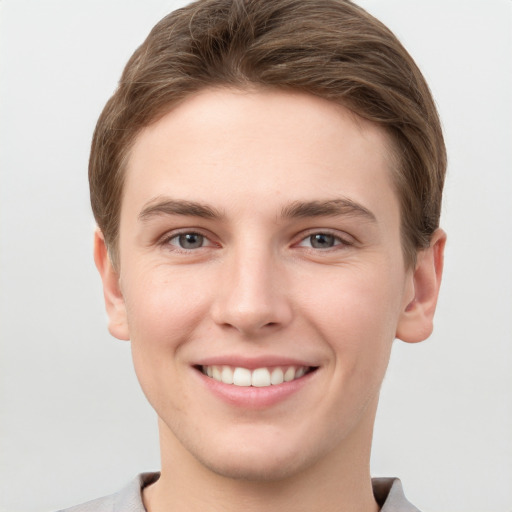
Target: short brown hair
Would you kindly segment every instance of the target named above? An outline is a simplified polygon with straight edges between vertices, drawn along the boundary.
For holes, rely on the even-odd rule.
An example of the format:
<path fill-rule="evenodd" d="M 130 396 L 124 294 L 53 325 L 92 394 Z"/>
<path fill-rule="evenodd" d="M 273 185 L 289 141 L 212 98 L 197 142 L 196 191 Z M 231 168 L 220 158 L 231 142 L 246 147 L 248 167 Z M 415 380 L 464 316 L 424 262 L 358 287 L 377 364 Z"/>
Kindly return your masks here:
<path fill-rule="evenodd" d="M 434 102 L 425 80 L 413 60 L 391 31 L 361 8 L 347 0 L 200 0 L 169 14 L 158 23 L 127 63 L 116 91 L 107 103 L 98 121 L 93 139 L 89 165 L 90 194 L 93 212 L 115 263 L 125 164 L 132 144 L 140 130 L 158 119 L 186 97 L 205 88 L 223 86 L 241 88 L 258 86 L 306 92 L 343 105 L 358 115 L 383 127 L 394 142 L 394 155 L 397 163 L 393 178 L 400 203 L 402 242 L 406 264 L 414 264 L 417 250 L 429 246 L 431 235 L 439 225 L 442 191 L 446 166 L 446 153 L 440 123 Z"/>

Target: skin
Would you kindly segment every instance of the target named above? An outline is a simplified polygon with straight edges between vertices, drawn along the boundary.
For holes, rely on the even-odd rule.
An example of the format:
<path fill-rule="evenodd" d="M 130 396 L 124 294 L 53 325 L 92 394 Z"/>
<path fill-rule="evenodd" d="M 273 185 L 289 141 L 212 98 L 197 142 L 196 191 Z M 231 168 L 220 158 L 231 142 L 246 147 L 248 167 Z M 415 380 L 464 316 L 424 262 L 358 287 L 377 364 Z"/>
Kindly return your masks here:
<path fill-rule="evenodd" d="M 371 491 L 369 464 L 372 431 L 379 391 L 395 336 L 407 342 L 418 342 L 430 335 L 441 275 L 445 234 L 439 230 L 433 235 L 431 248 L 419 253 L 416 268 L 406 268 L 401 245 L 399 204 L 390 179 L 394 163 L 387 135 L 378 127 L 325 100 L 299 93 L 272 91 L 205 90 L 189 98 L 139 134 L 128 159 L 119 233 L 119 268 L 112 267 L 100 232 L 96 234 L 95 259 L 103 281 L 111 334 L 131 341 L 135 369 L 145 394 L 159 416 L 162 463 L 161 479 L 144 491 L 144 502 L 150 512 L 169 510 L 239 510 L 241 502 L 247 510 L 340 510 L 378 510 Z M 237 403 L 232 403 L 212 392 L 210 379 L 197 370 L 197 365 L 224 362 L 238 367 L 290 360 L 315 368 L 295 391 L 267 406 L 249 399 L 256 388 L 237 389 Z M 182 247 L 188 232 L 196 245 Z"/>

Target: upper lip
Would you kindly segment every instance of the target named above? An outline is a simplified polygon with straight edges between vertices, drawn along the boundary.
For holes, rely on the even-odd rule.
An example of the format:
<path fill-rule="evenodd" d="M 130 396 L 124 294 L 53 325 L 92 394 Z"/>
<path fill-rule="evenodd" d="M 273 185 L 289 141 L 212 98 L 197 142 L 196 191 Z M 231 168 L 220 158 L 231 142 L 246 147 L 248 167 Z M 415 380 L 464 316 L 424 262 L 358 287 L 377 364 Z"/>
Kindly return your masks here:
<path fill-rule="evenodd" d="M 236 356 L 232 354 L 223 356 L 219 355 L 200 359 L 194 362 L 193 366 L 226 366 L 246 368 L 251 370 L 259 368 L 284 366 L 311 367 L 319 366 L 309 361 L 295 358 L 272 355 L 253 357 Z"/>

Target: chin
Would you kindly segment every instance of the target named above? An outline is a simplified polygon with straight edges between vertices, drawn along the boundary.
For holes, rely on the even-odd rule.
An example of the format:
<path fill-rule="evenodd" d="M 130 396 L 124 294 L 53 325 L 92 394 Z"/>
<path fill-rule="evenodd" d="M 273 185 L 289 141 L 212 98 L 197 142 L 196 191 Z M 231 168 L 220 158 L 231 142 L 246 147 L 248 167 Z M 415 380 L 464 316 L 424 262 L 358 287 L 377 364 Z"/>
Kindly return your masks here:
<path fill-rule="evenodd" d="M 241 455 L 235 458 L 240 460 L 220 461 L 198 460 L 202 465 L 212 472 L 222 477 L 237 480 L 257 482 L 278 481 L 287 479 L 300 472 L 308 465 L 305 460 L 296 461 L 292 457 L 269 460 L 268 455 L 264 456 L 260 453 L 260 457 L 244 457 L 243 461 Z"/>
<path fill-rule="evenodd" d="M 307 438 L 298 439 L 291 436 L 287 439 L 272 437 L 268 431 L 259 434 L 236 439 L 236 436 L 229 436 L 231 439 L 218 439 L 213 443 L 203 443 L 188 445 L 189 454 L 204 468 L 221 477 L 237 480 L 257 482 L 280 481 L 286 480 L 304 472 L 315 465 L 332 451 L 333 446 L 318 439 L 316 443 L 308 442 Z"/>

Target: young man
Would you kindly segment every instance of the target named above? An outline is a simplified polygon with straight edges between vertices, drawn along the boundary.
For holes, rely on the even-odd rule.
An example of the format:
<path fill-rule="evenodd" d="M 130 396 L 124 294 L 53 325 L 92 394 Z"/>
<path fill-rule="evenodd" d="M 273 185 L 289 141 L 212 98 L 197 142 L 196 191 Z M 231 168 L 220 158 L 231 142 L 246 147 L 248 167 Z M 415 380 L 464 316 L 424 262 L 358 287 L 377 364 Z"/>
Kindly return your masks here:
<path fill-rule="evenodd" d="M 413 511 L 396 479 L 370 479 L 369 463 L 372 432 L 380 388 L 394 338 L 417 343 L 430 335 L 442 270 L 445 235 L 438 226 L 446 157 L 438 116 L 427 85 L 413 61 L 389 30 L 356 5 L 344 0 L 295 1 L 202 0 L 163 18 L 128 62 L 118 89 L 101 114 L 94 136 L 90 162 L 91 203 L 99 227 L 95 240 L 95 260 L 102 278 L 111 334 L 131 342 L 135 369 L 144 392 L 159 416 L 162 472 L 142 475 L 121 493 L 70 509 L 77 511 L 120 511 L 274 510 Z"/>

